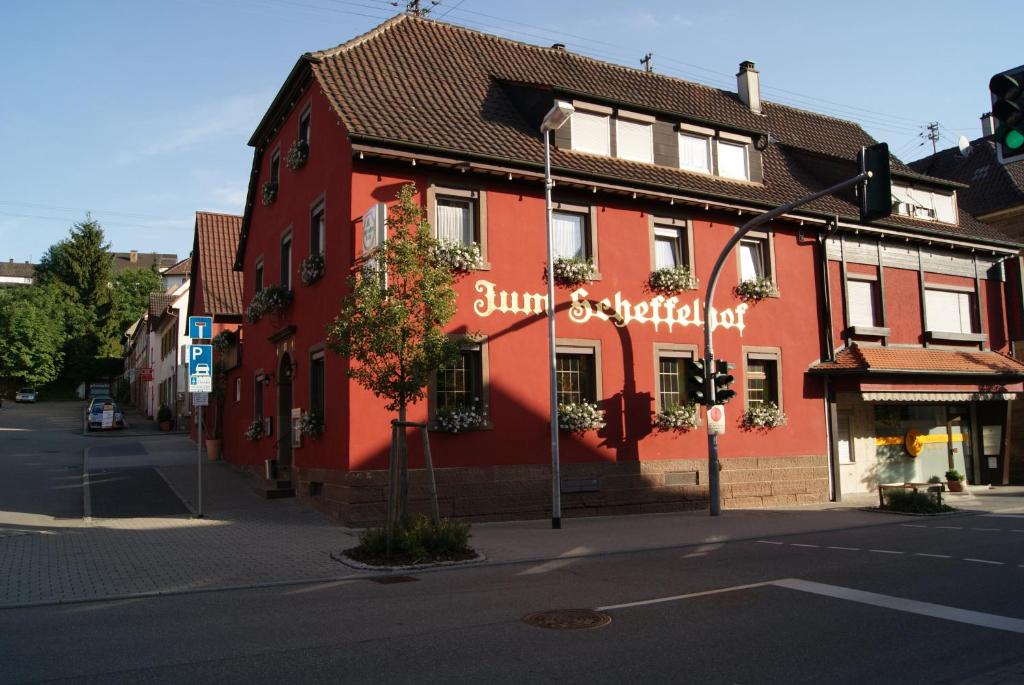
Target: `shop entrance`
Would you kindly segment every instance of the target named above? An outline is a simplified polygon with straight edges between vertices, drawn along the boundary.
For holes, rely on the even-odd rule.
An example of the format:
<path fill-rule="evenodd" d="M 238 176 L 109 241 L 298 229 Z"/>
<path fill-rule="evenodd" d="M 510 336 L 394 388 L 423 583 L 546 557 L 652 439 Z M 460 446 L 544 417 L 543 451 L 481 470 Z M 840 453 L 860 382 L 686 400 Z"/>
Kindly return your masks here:
<path fill-rule="evenodd" d="M 966 405 L 952 405 L 947 408 L 947 420 L 946 424 L 948 439 L 948 468 L 957 470 L 965 475 L 968 483 L 977 483 L 976 465 L 973 458 L 973 451 L 970 407 Z"/>

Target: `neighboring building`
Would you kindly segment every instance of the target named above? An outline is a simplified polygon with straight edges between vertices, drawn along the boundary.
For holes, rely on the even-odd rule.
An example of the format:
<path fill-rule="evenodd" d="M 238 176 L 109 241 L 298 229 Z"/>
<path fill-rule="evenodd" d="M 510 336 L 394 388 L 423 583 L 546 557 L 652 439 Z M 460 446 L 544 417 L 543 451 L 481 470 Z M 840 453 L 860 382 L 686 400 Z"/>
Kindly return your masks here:
<path fill-rule="evenodd" d="M 177 263 L 161 272 L 161 283 L 164 291 L 173 290 L 185 283 L 189 279 L 189 275 L 191 271 L 191 256 Z"/>
<path fill-rule="evenodd" d="M 161 273 L 178 263 L 177 254 L 140 253 L 133 250 L 129 252 L 115 252 L 111 254 L 113 270 L 114 274 L 127 270 L 142 268 L 154 268 Z"/>
<path fill-rule="evenodd" d="M 11 258 L 7 263 L 0 262 L 0 288 L 5 287 L 10 287 L 29 286 L 33 284 L 35 275 L 35 266 L 27 262 L 23 263 L 17 263 Z"/>
<path fill-rule="evenodd" d="M 187 428 L 187 418 L 190 413 L 190 406 L 185 396 L 187 392 L 185 370 L 185 348 L 188 343 L 186 314 L 189 294 L 189 281 L 172 291 L 161 294 L 151 294 L 148 313 L 149 333 L 149 365 L 153 370 L 153 380 L 149 383 L 147 412 L 150 417 L 155 417 L 160 406 L 165 405 L 173 411 L 176 429 Z"/>
<path fill-rule="evenodd" d="M 242 301 L 243 276 L 232 268 L 242 221 L 241 216 L 209 212 L 197 212 L 191 265 L 188 316 L 210 316 L 213 320 L 212 336 L 224 335 L 225 346 L 215 346 L 215 370 L 224 372 L 221 405 L 242 403 L 240 368 L 242 335 L 241 330 L 244 308 Z M 210 406 L 204 413 L 204 432 L 208 436 L 219 429 L 223 442 L 224 455 L 237 454 L 243 451 L 246 444 L 242 438 L 248 419 L 236 410 L 232 417 L 233 423 L 227 426 L 224 415 L 217 416 L 218 399 L 216 393 L 210 399 Z M 193 425 L 193 440 L 197 428 Z"/>
<path fill-rule="evenodd" d="M 414 182 L 439 239 L 479 245 L 483 263 L 457 283 L 458 310 L 448 329 L 463 345 L 459 362 L 439 372 L 426 401 L 411 410 L 409 419 L 434 424 L 440 410 L 477 404 L 487 416 L 481 430 L 430 434 L 443 514 L 456 517 L 517 518 L 550 514 L 548 396 L 542 118 L 557 100 L 572 101 L 577 114 L 552 136 L 556 255 L 590 260 L 599 272 L 593 283 L 556 290 L 559 400 L 598 402 L 605 415 L 602 429 L 561 436 L 563 509 L 566 515 L 663 511 L 707 506 L 706 431 L 659 431 L 653 418 L 686 397 L 684 361 L 703 348 L 700 303 L 713 262 L 735 229 L 754 215 L 855 176 L 857 151 L 874 142 L 858 125 L 761 100 L 753 62 L 739 65 L 737 94 L 585 58 L 559 47 L 541 48 L 404 14 L 343 45 L 300 58 L 249 142 L 256 150 L 234 268 L 244 273 L 244 304 L 272 283 L 292 291 L 290 306 L 246 324 L 240 398 L 226 406 L 233 432 L 258 419 L 269 435 L 227 455 L 234 463 L 261 470 L 272 459 L 312 505 L 354 524 L 381 521 L 392 412 L 346 375 L 348 362 L 326 349 L 326 334 L 354 267 L 371 254 L 361 249 L 402 185 Z M 991 442 L 1011 396 L 1021 390 L 1024 367 L 1004 355 L 1019 326 L 1020 293 L 1005 287 L 1005 267 L 1020 245 L 956 208 L 956 184 L 916 172 L 893 160 L 894 191 L 905 206 L 879 226 L 860 224 L 853 190 L 817 200 L 744 239 L 721 273 L 714 316 L 716 356 L 736 364 L 738 398 L 727 407 L 728 429 L 720 441 L 724 507 L 810 503 L 866 489 L 893 475 L 922 479 L 963 463 L 974 482 L 989 482 L 992 471 L 957 452 L 963 434 Z M 686 265 L 696 277 L 694 286 L 668 296 L 649 291 L 652 270 Z M 765 408 L 778 404 L 788 423 L 770 430 L 742 428 L 744 410 Z M 291 433 L 294 410 L 323 412 L 326 427 L 319 440 Z M 911 427 L 928 435 L 924 460 L 888 448 Z M 777 292 L 754 304 L 739 298 L 733 288 L 757 280 L 773 283 Z M 322 254 L 327 272 L 307 286 L 298 279 L 301 263 Z M 289 166 L 289 149 L 300 139 L 308 142 L 308 160 Z M 422 467 L 418 439 L 412 439 L 412 466 Z M 422 483 L 414 482 L 416 507 L 424 507 Z"/>
<path fill-rule="evenodd" d="M 960 207 L 973 215 L 979 220 L 999 229 L 1016 241 L 1024 242 L 1024 160 L 1003 165 L 998 161 L 993 136 L 993 124 L 991 113 L 981 116 L 983 135 L 963 148 L 954 147 L 914 162 L 910 165 L 919 172 L 948 179 L 966 185 L 958 194 Z M 1012 440 L 1009 431 L 1001 437 L 1011 446 L 1009 462 L 999 461 L 990 482 L 1005 483 L 1024 483 L 1024 441 L 1019 438 Z M 1020 302 L 1023 298 L 1021 274 L 1024 270 L 1024 261 L 1018 256 L 1007 267 L 1007 285 L 1014 293 L 1013 301 Z M 1012 352 L 1017 359 L 1024 358 L 1024 342 L 1021 338 L 1019 323 L 1012 328 L 1015 333 L 1010 342 Z M 1024 420 L 1024 402 L 1011 402 L 1012 425 L 1020 425 Z M 1024 314 L 1019 306 L 1010 308 L 1009 316 L 1017 323 Z M 986 455 L 982 455 L 984 463 L 988 463 Z"/>

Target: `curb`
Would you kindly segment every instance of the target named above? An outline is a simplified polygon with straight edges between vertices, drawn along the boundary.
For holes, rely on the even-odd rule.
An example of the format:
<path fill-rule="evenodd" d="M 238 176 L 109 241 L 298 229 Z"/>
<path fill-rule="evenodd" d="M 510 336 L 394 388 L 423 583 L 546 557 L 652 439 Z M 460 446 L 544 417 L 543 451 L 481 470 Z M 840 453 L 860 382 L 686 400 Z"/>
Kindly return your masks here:
<path fill-rule="evenodd" d="M 444 569 L 461 566 L 482 565 L 489 561 L 486 555 L 476 550 L 476 557 L 464 560 L 435 562 L 426 564 L 387 566 L 366 564 L 349 558 L 344 552 L 336 553 L 328 553 L 331 559 L 351 568 L 362 571 L 385 571 L 389 572 L 402 571 L 421 571 L 431 569 Z"/>

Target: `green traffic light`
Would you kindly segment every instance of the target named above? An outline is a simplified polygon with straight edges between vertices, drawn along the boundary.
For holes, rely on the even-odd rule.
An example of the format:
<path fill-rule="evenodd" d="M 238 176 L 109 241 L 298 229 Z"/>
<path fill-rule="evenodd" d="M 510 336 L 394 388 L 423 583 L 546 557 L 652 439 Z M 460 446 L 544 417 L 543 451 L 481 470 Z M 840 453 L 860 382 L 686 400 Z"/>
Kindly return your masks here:
<path fill-rule="evenodd" d="M 1003 145 L 1010 150 L 1017 150 L 1024 147 L 1024 132 L 1016 129 L 1012 129 L 1007 132 L 1003 140 Z"/>

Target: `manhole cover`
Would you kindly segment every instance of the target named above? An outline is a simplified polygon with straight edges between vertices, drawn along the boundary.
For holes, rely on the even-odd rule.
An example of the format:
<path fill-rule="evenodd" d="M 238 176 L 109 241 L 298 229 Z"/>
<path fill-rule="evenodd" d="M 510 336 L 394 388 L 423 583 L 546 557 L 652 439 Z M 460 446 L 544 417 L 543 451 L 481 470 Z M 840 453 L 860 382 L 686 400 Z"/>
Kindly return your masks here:
<path fill-rule="evenodd" d="M 605 613 L 588 609 L 565 609 L 561 610 L 542 611 L 529 614 L 522 619 L 526 624 L 538 627 L 556 630 L 571 630 L 601 628 L 611 623 L 611 617 Z"/>

